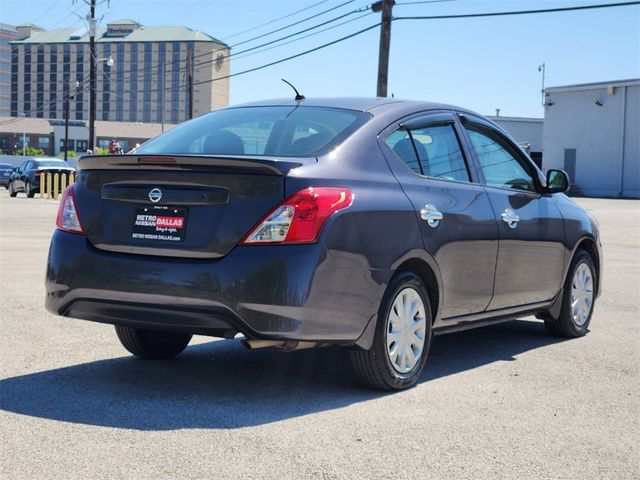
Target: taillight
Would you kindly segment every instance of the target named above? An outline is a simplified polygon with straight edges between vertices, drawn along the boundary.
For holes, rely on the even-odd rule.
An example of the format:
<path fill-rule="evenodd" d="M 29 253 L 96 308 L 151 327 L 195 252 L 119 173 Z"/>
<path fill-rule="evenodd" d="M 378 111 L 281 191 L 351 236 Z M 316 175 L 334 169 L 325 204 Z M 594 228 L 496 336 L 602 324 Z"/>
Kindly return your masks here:
<path fill-rule="evenodd" d="M 290 244 L 313 243 L 317 241 L 323 226 L 329 217 L 339 210 L 349 207 L 353 199 L 353 194 L 349 189 L 336 187 L 310 187 L 296 193 L 270 211 L 250 232 L 240 243 L 245 244 Z"/>
<path fill-rule="evenodd" d="M 56 223 L 57 228 L 64 231 L 72 233 L 84 233 L 80 221 L 75 205 L 74 183 L 66 188 L 62 196 L 59 207 Z"/>
<path fill-rule="evenodd" d="M 42 174 L 44 172 L 41 170 L 37 170 L 33 173 L 37 176 Z"/>

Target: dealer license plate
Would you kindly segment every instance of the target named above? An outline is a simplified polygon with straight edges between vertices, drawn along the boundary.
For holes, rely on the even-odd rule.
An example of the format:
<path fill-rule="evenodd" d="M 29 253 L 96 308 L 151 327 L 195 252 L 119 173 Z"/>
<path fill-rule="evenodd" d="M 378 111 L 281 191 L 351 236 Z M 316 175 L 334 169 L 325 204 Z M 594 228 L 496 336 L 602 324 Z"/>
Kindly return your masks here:
<path fill-rule="evenodd" d="M 186 228 L 187 213 L 187 209 L 167 206 L 146 206 L 137 208 L 132 234 L 132 239 L 145 240 L 152 240 L 168 242 L 179 242 L 184 240 Z"/>

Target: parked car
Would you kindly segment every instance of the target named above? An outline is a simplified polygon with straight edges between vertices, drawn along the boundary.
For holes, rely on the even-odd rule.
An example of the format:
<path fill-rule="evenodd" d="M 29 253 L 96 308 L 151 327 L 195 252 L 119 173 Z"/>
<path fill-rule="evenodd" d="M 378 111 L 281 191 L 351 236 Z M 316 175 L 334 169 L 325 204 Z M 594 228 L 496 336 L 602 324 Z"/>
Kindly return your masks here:
<path fill-rule="evenodd" d="M 30 198 L 40 191 L 40 181 L 41 175 L 45 173 L 57 174 L 66 174 L 75 173 L 76 170 L 63 160 L 55 158 L 45 157 L 35 157 L 27 159 L 18 167 L 14 170 L 10 177 L 8 187 L 9 193 L 11 197 L 15 197 L 18 193 L 23 192 Z"/>
<path fill-rule="evenodd" d="M 5 163 L 0 163 L 0 186 L 2 186 L 8 189 L 10 176 L 13 170 L 13 165 Z"/>
<path fill-rule="evenodd" d="M 577 337 L 587 333 L 596 299 L 601 290 L 602 253 L 597 220 L 564 194 L 570 184 L 565 172 L 550 169 L 545 177 L 502 128 L 471 111 L 449 105 L 385 99 L 329 99 L 262 102 L 219 110 L 186 123 L 140 146 L 132 155 L 81 157 L 77 183 L 67 189 L 62 199 L 49 254 L 46 278 L 46 309 L 58 315 L 113 324 L 123 346 L 136 356 L 156 359 L 177 356 L 195 334 L 232 338 L 240 332 L 250 348 L 273 347 L 289 350 L 329 345 L 349 347 L 356 372 L 369 387 L 391 390 L 409 388 L 419 380 L 434 335 L 536 314 L 554 336 Z"/>

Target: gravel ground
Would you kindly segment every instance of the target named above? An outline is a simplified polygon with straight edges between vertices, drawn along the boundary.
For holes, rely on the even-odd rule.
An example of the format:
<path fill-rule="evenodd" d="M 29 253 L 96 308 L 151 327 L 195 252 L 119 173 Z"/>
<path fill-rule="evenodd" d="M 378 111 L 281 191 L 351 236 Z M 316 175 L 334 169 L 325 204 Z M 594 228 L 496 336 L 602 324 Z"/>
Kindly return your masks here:
<path fill-rule="evenodd" d="M 0 276 L 1 280 L 0 419 L 0 478 L 5 479 L 84 478 L 264 478 L 433 479 L 535 478 L 610 479 L 640 478 L 640 408 L 639 393 L 640 339 L 637 326 L 640 316 L 640 201 L 578 199 L 600 218 L 605 252 L 604 293 L 598 302 L 588 336 L 564 342 L 547 336 L 541 323 L 532 318 L 436 338 L 424 376 L 416 388 L 397 394 L 382 394 L 357 388 L 346 353 L 335 349 L 288 353 L 246 350 L 236 341 L 215 341 L 201 336 L 176 361 L 156 363 L 141 361 L 125 354 L 110 326 L 52 316 L 43 309 L 45 259 L 57 207 L 54 201 L 10 197 L 0 190 Z"/>

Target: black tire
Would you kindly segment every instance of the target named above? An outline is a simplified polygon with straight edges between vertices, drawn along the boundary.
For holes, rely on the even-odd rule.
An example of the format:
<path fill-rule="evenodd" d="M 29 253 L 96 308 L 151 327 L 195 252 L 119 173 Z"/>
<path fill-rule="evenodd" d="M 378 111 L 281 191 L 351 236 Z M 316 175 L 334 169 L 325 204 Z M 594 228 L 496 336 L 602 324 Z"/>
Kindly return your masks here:
<path fill-rule="evenodd" d="M 380 390 L 403 390 L 414 386 L 420 377 L 424 368 L 430 348 L 432 335 L 432 313 L 428 295 L 423 283 L 417 275 L 411 272 L 402 272 L 392 279 L 384 295 L 379 309 L 375 335 L 372 347 L 368 350 L 355 350 L 351 352 L 352 363 L 355 371 L 362 383 L 369 387 Z M 419 295 L 424 307 L 425 323 L 424 344 L 421 356 L 413 368 L 406 373 L 402 373 L 393 366 L 387 347 L 387 334 L 389 327 L 389 320 L 394 301 L 400 292 L 406 288 L 410 288 L 416 291 Z"/>
<path fill-rule="evenodd" d="M 132 354 L 142 358 L 151 359 L 166 359 L 175 357 L 185 349 L 191 340 L 192 335 L 136 329 L 124 326 L 116 325 L 115 327 L 117 335 L 122 345 Z"/>
<path fill-rule="evenodd" d="M 36 195 L 34 194 L 36 193 L 31 184 L 28 180 L 25 185 L 25 193 L 28 198 L 32 198 Z"/>
<path fill-rule="evenodd" d="M 561 309 L 558 318 L 555 318 L 548 313 L 543 315 L 545 326 L 548 332 L 555 336 L 573 338 L 584 336 L 587 332 L 592 317 L 595 304 L 595 296 L 598 280 L 593 261 L 589 253 L 581 249 L 576 252 L 573 258 L 564 284 Z M 575 272 L 584 263 L 589 269 L 591 273 L 593 294 L 590 311 L 585 322 L 581 324 L 577 323 L 572 313 L 571 298 Z"/>
<path fill-rule="evenodd" d="M 17 192 L 15 192 L 13 188 L 13 184 L 14 183 L 10 182 L 7 187 L 7 188 L 9 192 L 10 197 L 15 197 L 17 196 Z"/>

